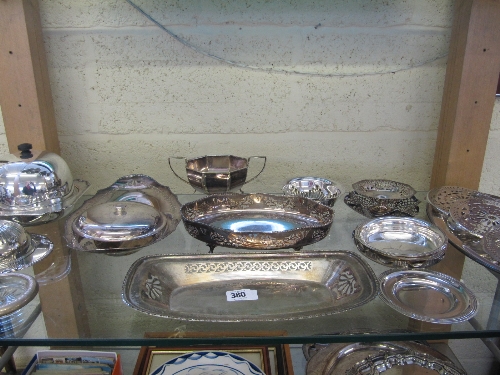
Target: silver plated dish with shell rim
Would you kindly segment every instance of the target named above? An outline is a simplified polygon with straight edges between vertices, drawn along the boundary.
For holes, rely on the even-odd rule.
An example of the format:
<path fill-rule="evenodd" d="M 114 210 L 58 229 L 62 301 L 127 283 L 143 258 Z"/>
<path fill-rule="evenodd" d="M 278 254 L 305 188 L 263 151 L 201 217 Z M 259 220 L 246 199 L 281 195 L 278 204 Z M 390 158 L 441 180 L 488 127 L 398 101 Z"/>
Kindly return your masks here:
<path fill-rule="evenodd" d="M 216 246 L 258 250 L 273 250 L 291 248 L 298 250 L 307 245 L 320 241 L 328 235 L 334 216 L 333 209 L 311 199 L 293 196 L 283 196 L 259 193 L 253 194 L 216 194 L 185 204 L 181 208 L 181 215 L 187 232 L 193 237 L 201 241 L 206 242 L 212 253 Z"/>
<path fill-rule="evenodd" d="M 359 255 L 346 251 L 324 251 L 318 252 L 248 253 L 220 254 L 157 255 L 143 257 L 132 264 L 123 282 L 122 293 L 123 301 L 132 308 L 150 315 L 174 319 L 194 321 L 232 322 L 241 321 L 277 321 L 309 318 L 329 315 L 349 310 L 365 304 L 374 299 L 378 292 L 377 280 L 372 270 Z M 255 291 L 255 300 L 228 301 L 227 293 L 240 290 Z"/>
<path fill-rule="evenodd" d="M 69 247 L 82 251 L 103 253 L 109 255 L 127 255 L 161 240 L 173 232 L 180 221 L 180 204 L 177 198 L 168 187 L 160 184 L 150 177 L 145 175 L 130 175 L 122 177 L 109 187 L 98 191 L 95 196 L 88 200 L 66 220 L 64 237 Z"/>
<path fill-rule="evenodd" d="M 48 256 L 53 249 L 53 243 L 49 238 L 43 235 L 33 233 L 29 233 L 18 223 L 8 220 L 0 220 L 0 273 L 13 272 L 29 267 Z"/>
<path fill-rule="evenodd" d="M 476 314 L 478 306 L 478 301 L 472 292 L 461 282 L 445 274 L 433 271 L 411 269 L 413 270 L 389 270 L 379 275 L 380 291 L 380 298 L 391 307 L 404 315 L 414 319 L 437 324 L 452 324 L 468 320 Z"/>
<path fill-rule="evenodd" d="M 364 342 L 331 344 L 322 349 L 307 362 L 306 375 L 329 375 L 338 374 L 361 375 L 377 375 L 385 372 L 392 368 L 410 372 L 419 367 L 428 371 L 439 375 L 445 374 L 450 375 L 467 375 L 464 371 L 457 366 L 446 356 L 425 344 L 412 341 L 402 341 L 398 342 Z"/>
<path fill-rule="evenodd" d="M 318 177 L 298 177 L 293 179 L 292 179 L 285 184 L 282 189 L 284 195 L 291 196 L 299 196 L 315 200 L 328 206 L 333 207 L 338 197 L 340 196 L 341 192 L 340 188 L 333 182 L 327 179 Z"/>
<path fill-rule="evenodd" d="M 455 199 L 454 195 L 446 192 L 451 188 L 445 185 L 442 188 L 434 189 L 437 191 L 432 194 L 441 194 L 441 199 L 437 205 L 435 200 L 427 203 L 426 210 L 429 220 L 441 230 L 448 238 L 453 245 L 471 259 L 480 264 L 495 272 L 500 273 L 500 262 L 491 255 L 484 245 L 484 240 L 475 235 L 470 234 L 469 232 L 461 228 L 457 229 L 454 225 L 453 221 L 449 219 L 449 209 L 453 203 L 463 200 L 459 198 Z M 500 197 L 495 196 L 476 191 L 471 191 L 470 197 L 484 197 L 488 199 L 498 200 Z M 445 190 L 442 194 L 439 193 L 439 189 Z M 456 187 L 452 187 L 454 191 Z"/>
<path fill-rule="evenodd" d="M 448 239 L 438 227 L 424 220 L 414 218 L 385 217 L 377 218 L 357 226 L 353 233 L 354 242 L 361 253 L 376 262 L 390 267 L 407 268 L 423 268 L 431 266 L 442 260 L 445 255 Z"/>

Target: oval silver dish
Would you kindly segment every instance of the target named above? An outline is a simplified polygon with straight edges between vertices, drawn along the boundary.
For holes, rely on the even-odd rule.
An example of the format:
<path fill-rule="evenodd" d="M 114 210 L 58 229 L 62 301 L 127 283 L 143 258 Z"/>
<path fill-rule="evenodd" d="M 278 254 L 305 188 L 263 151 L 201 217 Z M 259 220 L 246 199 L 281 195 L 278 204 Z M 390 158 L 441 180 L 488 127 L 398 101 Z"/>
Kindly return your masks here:
<path fill-rule="evenodd" d="M 143 257 L 135 262 L 128 271 L 123 284 L 122 295 L 124 302 L 131 307 L 146 314 L 168 318 L 195 321 L 233 322 L 238 321 L 278 321 L 330 315 L 360 306 L 374 299 L 378 291 L 377 282 L 372 270 L 358 255 L 345 251 L 323 251 L 317 252 L 250 253 L 218 254 L 160 255 Z M 256 290 L 257 299 L 228 302 L 226 293 L 235 290 Z"/>
<path fill-rule="evenodd" d="M 291 248 L 298 249 L 321 240 L 327 236 L 333 221 L 334 211 L 326 206 L 307 198 L 280 196 L 268 194 L 222 194 L 212 195 L 196 201 L 185 204 L 181 207 L 182 220 L 188 233 L 195 238 L 206 243 L 210 248 L 210 253 L 217 246 L 262 250 Z"/>
<path fill-rule="evenodd" d="M 426 267 L 437 263 L 444 257 L 447 246 L 448 239 L 436 226 L 423 220 L 412 218 L 385 217 L 375 219 L 363 224 L 358 225 L 353 234 L 355 243 L 359 250 L 365 255 L 371 259 L 385 265 L 393 265 L 399 267 L 419 268 Z"/>
<path fill-rule="evenodd" d="M 315 200 L 328 206 L 332 207 L 341 193 L 340 189 L 331 181 L 324 178 L 314 177 L 299 177 L 291 180 L 282 188 L 284 195 L 291 196 L 299 196 Z"/>
<path fill-rule="evenodd" d="M 379 276 L 381 292 L 379 297 L 391 307 L 404 315 L 417 320 L 441 324 L 451 324 L 465 321 L 473 317 L 477 311 L 478 303 L 473 293 L 461 282 L 445 274 L 433 271 L 415 270 L 388 270 Z"/>
<path fill-rule="evenodd" d="M 352 186 L 355 192 L 361 195 L 372 198 L 381 199 L 408 199 L 415 195 L 416 191 L 410 185 L 395 181 L 382 179 L 370 179 L 366 180 L 362 180 L 355 183 Z"/>
<path fill-rule="evenodd" d="M 174 231 L 180 220 L 180 204 L 177 198 L 169 188 L 158 183 L 149 176 L 141 175 L 131 175 L 120 178 L 108 188 L 98 191 L 95 196 L 88 200 L 66 220 L 64 237 L 69 247 L 76 250 L 92 252 L 100 252 L 110 255 L 127 255 L 163 239 Z M 93 216 L 89 219 L 89 213 Z"/>

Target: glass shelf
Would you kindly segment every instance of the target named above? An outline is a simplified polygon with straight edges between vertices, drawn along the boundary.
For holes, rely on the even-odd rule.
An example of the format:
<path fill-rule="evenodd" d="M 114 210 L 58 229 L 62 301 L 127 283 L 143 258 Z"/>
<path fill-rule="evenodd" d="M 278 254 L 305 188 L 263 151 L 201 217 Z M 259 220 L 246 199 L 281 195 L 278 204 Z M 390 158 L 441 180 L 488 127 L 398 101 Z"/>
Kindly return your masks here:
<path fill-rule="evenodd" d="M 390 307 L 377 297 L 367 304 L 345 312 L 320 317 L 282 321 L 240 322 L 211 322 L 189 321 L 151 316 L 137 311 L 126 305 L 122 299 L 122 284 L 126 274 L 133 262 L 142 257 L 155 254 L 207 254 L 209 249 L 206 244 L 195 239 L 187 233 L 182 222 L 171 235 L 159 242 L 130 255 L 114 256 L 70 250 L 63 246 L 61 237 L 64 219 L 57 222 L 26 229 L 48 235 L 59 246 L 49 257 L 35 266 L 35 273 L 40 284 L 40 299 L 42 310 L 39 319 L 46 328 L 48 337 L 29 335 L 22 337 L 6 337 L 1 339 L 2 345 L 31 346 L 130 346 L 153 345 L 181 346 L 199 344 L 245 343 L 274 344 L 285 343 L 289 344 L 397 340 L 427 340 L 500 337 L 499 319 L 500 303 L 497 296 L 498 276 L 472 260 L 466 259 L 462 280 L 473 292 L 479 300 L 478 314 L 470 321 L 451 325 L 424 323 L 407 318 Z M 352 232 L 358 224 L 370 220 L 350 209 L 340 197 L 334 206 L 335 218 L 329 234 L 326 238 L 314 244 L 304 247 L 302 251 L 344 250 L 360 254 L 353 243 Z M 377 275 L 389 269 L 360 255 Z M 419 192 L 416 196 L 421 200 L 419 217 L 426 220 L 425 193 Z M 177 196 L 182 204 L 203 197 L 197 194 Z M 216 247 L 214 254 L 250 251 Z M 144 337 L 148 333 L 156 333 L 156 336 Z M 278 251 L 296 251 L 291 249 Z"/>

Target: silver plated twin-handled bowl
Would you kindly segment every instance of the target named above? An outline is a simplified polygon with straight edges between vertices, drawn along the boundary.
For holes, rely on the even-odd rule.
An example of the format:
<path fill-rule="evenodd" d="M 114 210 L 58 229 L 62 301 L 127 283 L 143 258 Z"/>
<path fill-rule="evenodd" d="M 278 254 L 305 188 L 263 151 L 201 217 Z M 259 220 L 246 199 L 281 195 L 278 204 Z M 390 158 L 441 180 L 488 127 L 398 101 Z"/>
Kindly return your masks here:
<path fill-rule="evenodd" d="M 75 204 L 88 188 L 90 183 L 82 180 L 73 179 L 70 169 L 64 160 L 58 155 L 51 152 L 31 150 L 31 144 L 22 144 L 17 147 L 21 152 L 20 156 L 12 155 L 3 156 L 0 161 L 0 218 L 17 222 L 25 226 L 43 224 L 60 218 L 69 213 Z"/>
<path fill-rule="evenodd" d="M 318 177 L 297 177 L 287 182 L 282 188 L 284 195 L 291 196 L 299 196 L 315 200 L 328 206 L 333 207 L 338 197 L 340 196 L 341 192 L 340 188 L 333 182 L 327 179 Z"/>
<path fill-rule="evenodd" d="M 171 192 L 169 188 L 160 184 L 150 177 L 143 175 L 132 175 L 122 177 L 108 188 L 98 191 L 96 195 L 87 201 L 66 220 L 65 227 L 65 238 L 68 246 L 76 250 L 103 253 L 110 255 L 127 255 L 152 244 L 164 238 L 173 232 L 180 221 L 180 204 L 176 196 Z"/>
<path fill-rule="evenodd" d="M 185 204 L 181 208 L 182 219 L 188 233 L 195 238 L 206 243 L 210 248 L 210 253 L 217 246 L 259 250 L 270 250 L 292 248 L 298 250 L 305 246 L 321 240 L 327 236 L 333 221 L 334 213 L 333 209 L 313 200 L 296 196 L 283 196 L 259 193 L 253 194 L 216 194 Z"/>
<path fill-rule="evenodd" d="M 444 258 L 447 246 L 448 240 L 444 233 L 436 226 L 424 220 L 412 218 L 394 217 L 381 217 L 358 225 L 353 233 L 354 241 L 360 252 L 372 260 L 389 267 L 408 268 L 425 268 L 436 264 Z"/>
<path fill-rule="evenodd" d="M 176 177 L 188 184 L 197 190 L 207 194 L 219 193 L 223 193 L 242 186 L 256 179 L 263 171 L 265 167 L 267 158 L 264 156 L 252 156 L 247 158 L 231 155 L 208 155 L 189 159 L 182 157 L 169 157 L 168 160 L 170 168 Z M 251 179 L 247 180 L 247 174 L 251 159 L 263 159 L 263 164 L 259 172 Z M 171 159 L 181 159 L 185 161 L 185 168 L 187 176 L 187 181 L 174 171 L 172 164 Z"/>

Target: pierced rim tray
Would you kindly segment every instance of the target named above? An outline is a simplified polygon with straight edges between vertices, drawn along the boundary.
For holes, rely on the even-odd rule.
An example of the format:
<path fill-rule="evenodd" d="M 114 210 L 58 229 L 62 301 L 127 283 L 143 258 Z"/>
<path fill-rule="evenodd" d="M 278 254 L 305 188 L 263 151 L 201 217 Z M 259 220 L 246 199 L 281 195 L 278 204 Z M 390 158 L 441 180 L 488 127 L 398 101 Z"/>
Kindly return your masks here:
<path fill-rule="evenodd" d="M 333 221 L 334 213 L 333 209 L 310 199 L 294 196 L 282 196 L 258 193 L 260 194 L 228 194 L 212 195 L 186 204 L 181 207 L 182 220 L 188 233 L 195 238 L 208 244 L 211 253 L 216 246 L 261 250 L 269 250 L 291 248 L 299 249 L 305 246 L 319 241 L 327 236 Z"/>
<path fill-rule="evenodd" d="M 450 242 L 467 256 L 478 263 L 495 272 L 500 273 L 500 263 L 489 251 L 485 246 L 484 240 L 463 230 L 456 230 L 449 226 L 455 224 L 448 219 L 450 206 L 462 198 L 454 199 L 455 195 L 446 193 L 453 187 L 445 186 L 436 190 L 435 195 L 439 195 L 439 189 L 442 189 L 441 200 L 435 200 L 427 203 L 426 211 L 430 221 L 440 229 L 448 238 Z M 479 197 L 498 200 L 500 198 L 492 195 L 481 193 L 477 191 L 472 191 L 471 196 L 476 198 Z M 440 204 L 435 205 L 436 201 Z"/>
<path fill-rule="evenodd" d="M 395 181 L 382 179 L 375 179 L 371 180 L 362 180 L 355 183 L 352 186 L 356 193 L 368 197 L 378 199 L 408 199 L 415 195 L 416 192 L 414 188 L 407 184 Z"/>
<path fill-rule="evenodd" d="M 69 247 L 77 250 L 91 252 L 100 252 L 110 255 L 126 255 L 159 241 L 173 232 L 180 221 L 180 209 L 181 205 L 176 196 L 169 188 L 160 184 L 149 176 L 137 174 L 122 177 L 109 187 L 98 191 L 95 196 L 86 201 L 81 207 L 70 215 L 66 221 L 64 237 Z M 82 222 L 87 223 L 86 215 L 95 211 L 104 212 L 107 207 L 117 210 L 124 214 L 128 204 L 131 208 L 143 206 L 146 210 L 145 214 L 139 210 L 140 215 L 134 218 L 141 224 L 151 224 L 150 211 L 157 212 L 157 222 L 149 227 L 147 233 L 142 235 L 133 232 L 134 217 L 130 218 L 117 216 L 116 225 L 105 220 L 96 226 L 90 220 L 87 227 L 93 229 L 88 231 L 83 230 Z M 108 215 L 101 215 L 100 218 L 112 220 L 113 212 Z M 125 230 L 121 240 L 119 234 L 121 229 Z M 116 233 L 110 232 L 111 227 Z M 138 212 L 135 210 L 130 210 L 130 212 Z"/>
<path fill-rule="evenodd" d="M 388 270 L 379 276 L 381 293 L 379 297 L 391 307 L 404 315 L 414 319 L 433 323 L 446 324 L 452 324 L 468 320 L 477 313 L 478 303 L 474 295 L 464 284 L 450 276 L 435 271 L 413 270 Z"/>
<path fill-rule="evenodd" d="M 161 255 L 144 257 L 136 261 L 129 270 L 123 283 L 122 296 L 125 303 L 136 310 L 159 317 L 197 321 L 231 322 L 240 321 L 275 321 L 310 318 L 338 313 L 360 306 L 374 299 L 378 292 L 378 282 L 371 268 L 356 254 L 345 251 L 323 251 L 317 252 L 283 253 L 268 253 Z M 232 301 L 226 293 L 241 290 L 256 291 L 257 299 Z"/>

